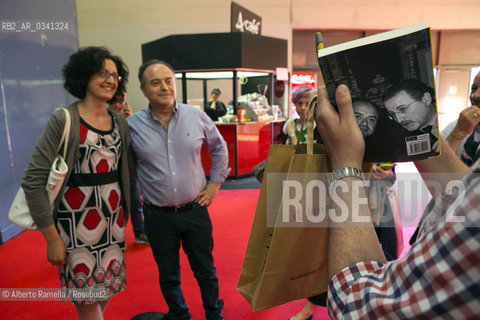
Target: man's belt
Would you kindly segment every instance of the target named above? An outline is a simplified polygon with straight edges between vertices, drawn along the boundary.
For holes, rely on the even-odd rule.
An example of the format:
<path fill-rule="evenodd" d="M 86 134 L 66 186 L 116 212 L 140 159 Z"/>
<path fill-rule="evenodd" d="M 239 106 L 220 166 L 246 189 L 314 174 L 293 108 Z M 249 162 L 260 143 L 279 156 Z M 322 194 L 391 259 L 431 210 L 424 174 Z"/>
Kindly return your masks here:
<path fill-rule="evenodd" d="M 143 203 L 155 209 L 160 211 L 167 212 L 181 213 L 189 210 L 194 208 L 196 205 L 200 206 L 197 202 L 193 201 L 188 203 L 176 206 L 172 206 L 168 207 L 166 206 L 162 207 L 156 206 L 152 204 L 147 200 L 143 199 Z"/>

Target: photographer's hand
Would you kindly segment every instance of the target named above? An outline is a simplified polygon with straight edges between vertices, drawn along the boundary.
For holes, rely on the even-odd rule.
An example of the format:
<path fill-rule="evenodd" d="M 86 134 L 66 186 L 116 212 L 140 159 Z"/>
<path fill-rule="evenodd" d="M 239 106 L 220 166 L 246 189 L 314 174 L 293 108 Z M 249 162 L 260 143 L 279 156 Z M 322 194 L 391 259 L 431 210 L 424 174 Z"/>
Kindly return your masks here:
<path fill-rule="evenodd" d="M 325 86 L 318 89 L 318 96 L 316 112 L 315 116 L 318 130 L 327 148 L 330 158 L 333 171 L 334 170 L 346 167 L 362 168 L 362 164 L 365 147 L 365 143 L 361 132 L 356 122 L 349 90 L 346 85 L 340 85 L 336 91 L 336 101 L 338 108 L 338 114 L 329 101 Z"/>

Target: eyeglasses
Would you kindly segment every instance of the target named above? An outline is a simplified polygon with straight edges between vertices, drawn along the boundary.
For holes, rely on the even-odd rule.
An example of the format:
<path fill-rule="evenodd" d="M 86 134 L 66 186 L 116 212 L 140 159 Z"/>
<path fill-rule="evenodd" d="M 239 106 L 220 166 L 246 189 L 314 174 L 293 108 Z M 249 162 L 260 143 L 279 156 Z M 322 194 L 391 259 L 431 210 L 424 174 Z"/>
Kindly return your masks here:
<path fill-rule="evenodd" d="M 396 111 L 389 112 L 389 118 L 393 120 L 398 120 L 397 115 L 398 114 L 405 114 L 409 112 L 410 110 L 411 105 L 415 102 L 417 102 L 417 100 L 413 100 L 412 102 L 406 105 L 401 105 L 396 107 L 395 110 Z"/>
<path fill-rule="evenodd" d="M 103 69 L 98 72 L 99 76 L 100 76 L 106 80 L 111 76 L 116 82 L 118 82 L 123 78 L 116 73 L 111 73 L 105 69 Z"/>
<path fill-rule="evenodd" d="M 377 122 L 377 117 L 373 116 L 364 117 L 363 115 L 359 113 L 355 113 L 356 120 L 358 125 L 359 125 L 365 121 L 366 121 L 367 125 L 371 126 L 375 126 Z"/>

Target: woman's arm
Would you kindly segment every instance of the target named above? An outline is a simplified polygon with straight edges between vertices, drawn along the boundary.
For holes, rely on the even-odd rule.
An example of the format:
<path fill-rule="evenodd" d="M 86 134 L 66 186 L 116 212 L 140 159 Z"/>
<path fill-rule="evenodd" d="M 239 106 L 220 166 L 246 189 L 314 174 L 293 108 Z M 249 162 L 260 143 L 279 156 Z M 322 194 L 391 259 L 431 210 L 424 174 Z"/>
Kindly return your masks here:
<path fill-rule="evenodd" d="M 37 145 L 32 155 L 23 177 L 21 185 L 24 191 L 29 209 L 33 219 L 39 228 L 43 228 L 53 224 L 52 206 L 50 204 L 45 186 L 48 178 L 52 163 L 57 154 L 58 147 L 61 139 L 65 123 L 65 114 L 63 110 L 59 109 L 54 112 L 50 117 L 45 128 L 37 141 Z"/>
<path fill-rule="evenodd" d="M 37 141 L 37 145 L 33 153 L 22 180 L 22 187 L 25 193 L 27 204 L 33 219 L 39 228 L 47 243 L 47 260 L 53 265 L 60 266 L 64 264 L 66 255 L 66 249 L 59 235 L 54 223 L 52 208 L 45 188 L 52 163 L 57 154 L 58 149 L 65 125 L 65 114 L 63 110 L 56 110 L 50 117 L 44 130 Z"/>
<path fill-rule="evenodd" d="M 46 227 L 40 229 L 47 243 L 47 259 L 52 265 L 57 266 L 61 266 L 65 264 L 66 250 L 65 245 L 61 239 L 55 226 L 53 224 Z"/>

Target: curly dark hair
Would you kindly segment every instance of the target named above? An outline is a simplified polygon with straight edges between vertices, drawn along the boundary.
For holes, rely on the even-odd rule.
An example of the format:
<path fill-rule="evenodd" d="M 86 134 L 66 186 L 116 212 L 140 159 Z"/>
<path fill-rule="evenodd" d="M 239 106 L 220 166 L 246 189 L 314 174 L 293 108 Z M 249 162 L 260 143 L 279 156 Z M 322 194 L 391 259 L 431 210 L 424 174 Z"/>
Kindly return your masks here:
<path fill-rule="evenodd" d="M 126 92 L 126 84 L 128 81 L 128 76 L 129 72 L 127 67 L 121 58 L 112 54 L 106 47 L 86 47 L 80 49 L 70 56 L 68 63 L 62 69 L 64 80 L 64 88 L 76 98 L 83 99 L 86 95 L 87 86 L 91 76 L 103 69 L 106 58 L 112 60 L 116 65 L 118 74 L 121 78 L 118 82 L 118 87 L 116 93 L 108 102 L 110 104 L 118 102 L 123 99 L 123 92 Z"/>

